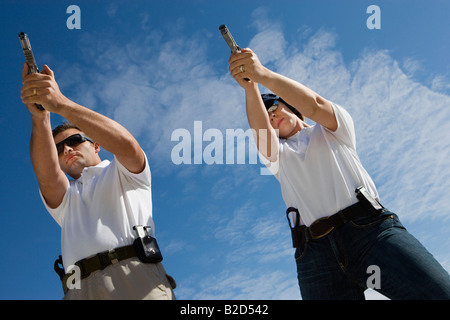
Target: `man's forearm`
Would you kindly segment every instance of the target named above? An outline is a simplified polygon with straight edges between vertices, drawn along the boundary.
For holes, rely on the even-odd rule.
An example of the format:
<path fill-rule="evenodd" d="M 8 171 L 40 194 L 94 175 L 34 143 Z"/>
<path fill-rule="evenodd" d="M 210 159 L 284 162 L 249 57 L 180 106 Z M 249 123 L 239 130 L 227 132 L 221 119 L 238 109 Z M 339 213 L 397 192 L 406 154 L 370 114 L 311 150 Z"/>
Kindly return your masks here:
<path fill-rule="evenodd" d="M 32 133 L 30 141 L 30 156 L 34 171 L 38 181 L 39 187 L 44 198 L 48 205 L 52 208 L 56 208 L 61 202 L 68 186 L 68 179 L 60 168 L 56 149 L 53 137 L 50 120 L 50 114 L 48 113 L 42 115 L 32 115 Z"/>
<path fill-rule="evenodd" d="M 30 142 L 30 158 L 39 183 L 43 185 L 47 185 L 53 182 L 55 176 L 60 169 L 55 144 L 53 139 L 49 112 L 45 115 L 40 117 L 36 116 L 32 116 L 32 132 Z"/>
<path fill-rule="evenodd" d="M 143 168 L 144 160 L 142 151 L 138 143 L 128 130 L 115 121 L 105 116 L 69 100 L 69 101 L 59 108 L 58 113 L 70 122 L 74 124 L 102 147 L 116 156 L 123 165 L 129 170 L 133 172 L 140 172 Z"/>

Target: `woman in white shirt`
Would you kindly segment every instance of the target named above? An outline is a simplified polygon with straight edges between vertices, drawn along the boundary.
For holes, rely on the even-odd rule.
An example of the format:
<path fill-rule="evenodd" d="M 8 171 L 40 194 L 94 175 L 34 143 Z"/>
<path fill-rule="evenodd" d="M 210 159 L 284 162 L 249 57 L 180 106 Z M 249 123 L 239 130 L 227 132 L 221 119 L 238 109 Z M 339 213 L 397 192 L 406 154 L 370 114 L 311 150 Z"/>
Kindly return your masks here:
<path fill-rule="evenodd" d="M 352 118 L 345 109 L 325 99 L 300 83 L 269 70 L 261 64 L 256 54 L 251 49 L 244 49 L 231 55 L 229 61 L 231 74 L 246 92 L 246 110 L 249 124 L 255 133 L 256 144 L 261 155 L 271 163 L 269 167 L 280 183 L 283 198 L 288 208 L 295 247 L 299 285 L 303 299 L 364 299 L 364 291 L 370 286 L 392 299 L 450 299 L 450 276 L 425 248 L 403 227 L 396 215 L 380 205 L 377 190 L 371 178 L 362 165 L 357 154 L 355 132 Z M 276 94 L 260 94 L 258 84 L 262 85 Z M 317 123 L 311 127 L 305 122 L 303 116 Z M 369 278 L 368 270 L 375 270 L 374 277 Z"/>

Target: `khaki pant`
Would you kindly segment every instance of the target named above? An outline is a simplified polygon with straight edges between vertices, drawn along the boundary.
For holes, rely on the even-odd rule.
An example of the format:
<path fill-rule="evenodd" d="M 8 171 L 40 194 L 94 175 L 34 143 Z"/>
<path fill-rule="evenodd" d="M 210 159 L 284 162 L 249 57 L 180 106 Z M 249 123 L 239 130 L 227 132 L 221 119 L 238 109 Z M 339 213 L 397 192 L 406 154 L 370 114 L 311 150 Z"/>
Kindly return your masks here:
<path fill-rule="evenodd" d="M 175 296 L 163 266 L 161 263 L 143 263 L 137 258 L 130 258 L 109 266 L 103 270 L 96 271 L 86 278 L 80 281 L 79 289 L 70 289 L 64 297 L 63 300 L 116 300 L 114 299 L 123 300 L 129 299 L 136 300 L 175 300 Z"/>

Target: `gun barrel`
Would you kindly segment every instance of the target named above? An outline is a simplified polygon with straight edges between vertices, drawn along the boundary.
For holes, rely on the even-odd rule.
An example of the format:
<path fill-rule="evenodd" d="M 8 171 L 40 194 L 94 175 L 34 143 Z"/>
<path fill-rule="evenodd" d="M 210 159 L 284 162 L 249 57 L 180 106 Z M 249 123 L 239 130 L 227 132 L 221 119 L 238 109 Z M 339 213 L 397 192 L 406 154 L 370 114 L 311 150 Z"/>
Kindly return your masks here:
<path fill-rule="evenodd" d="M 32 51 L 30 42 L 26 33 L 22 32 L 19 35 L 19 40 L 21 44 L 25 57 L 27 63 L 30 69 L 31 74 L 32 73 L 39 73 L 39 71 Z"/>
<path fill-rule="evenodd" d="M 22 32 L 19 35 L 19 40 L 25 56 L 26 62 L 28 64 L 30 72 L 33 73 L 39 73 L 39 70 L 32 51 L 30 42 L 26 33 Z M 36 107 L 40 110 L 44 110 L 43 106 L 39 104 L 36 104 Z"/>
<path fill-rule="evenodd" d="M 232 53 L 236 53 L 239 49 L 240 50 L 239 46 L 237 45 L 234 39 L 226 26 L 227 25 L 221 25 L 219 28 L 220 31 L 223 37 L 230 48 Z"/>

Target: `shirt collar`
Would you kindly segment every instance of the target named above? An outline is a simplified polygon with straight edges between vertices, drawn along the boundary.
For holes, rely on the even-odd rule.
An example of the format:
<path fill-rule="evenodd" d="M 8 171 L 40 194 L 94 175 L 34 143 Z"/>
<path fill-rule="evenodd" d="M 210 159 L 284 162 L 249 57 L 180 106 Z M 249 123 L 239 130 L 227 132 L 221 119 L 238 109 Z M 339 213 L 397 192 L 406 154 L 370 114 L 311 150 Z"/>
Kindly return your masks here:
<path fill-rule="evenodd" d="M 83 170 L 81 176 L 76 180 L 82 180 L 84 175 L 94 174 L 101 171 L 110 164 L 110 161 L 108 160 L 104 160 L 98 164 L 94 166 L 85 167 Z"/>

